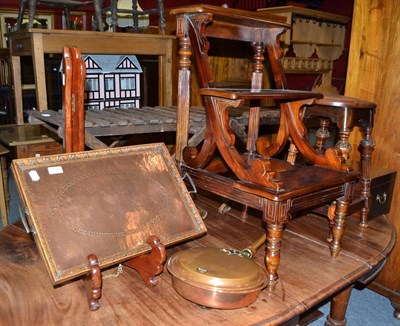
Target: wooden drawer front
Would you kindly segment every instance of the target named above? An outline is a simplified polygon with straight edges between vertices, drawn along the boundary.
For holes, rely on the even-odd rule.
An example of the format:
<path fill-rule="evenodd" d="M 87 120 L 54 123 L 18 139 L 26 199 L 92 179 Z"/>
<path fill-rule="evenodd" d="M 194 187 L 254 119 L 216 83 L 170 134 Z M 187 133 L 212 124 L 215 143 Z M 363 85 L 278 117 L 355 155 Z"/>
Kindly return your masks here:
<path fill-rule="evenodd" d="M 31 42 L 29 38 L 22 38 L 20 39 L 16 39 L 11 41 L 11 55 L 15 56 L 26 55 L 31 55 Z"/>
<path fill-rule="evenodd" d="M 381 171 L 378 173 L 374 174 L 375 170 L 372 171 L 371 194 L 371 205 L 369 215 L 370 219 L 389 212 L 393 195 L 393 191 L 395 183 L 396 177 L 396 171 L 389 171 L 391 170 Z"/>
<path fill-rule="evenodd" d="M 55 141 L 53 142 L 40 143 L 34 144 L 20 145 L 16 146 L 16 153 L 15 157 L 17 158 L 21 158 L 34 157 L 38 155 L 43 156 L 47 155 L 60 154 L 62 153 L 62 148 L 61 144 Z"/>

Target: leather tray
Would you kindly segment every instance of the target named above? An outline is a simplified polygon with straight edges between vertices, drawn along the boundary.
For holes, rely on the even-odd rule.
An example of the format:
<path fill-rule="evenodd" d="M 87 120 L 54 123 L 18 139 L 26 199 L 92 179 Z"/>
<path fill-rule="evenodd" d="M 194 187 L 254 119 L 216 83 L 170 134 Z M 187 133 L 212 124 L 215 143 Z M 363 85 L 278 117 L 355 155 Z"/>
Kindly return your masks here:
<path fill-rule="evenodd" d="M 155 144 L 108 149 L 16 160 L 12 161 L 12 168 L 20 195 L 25 207 L 27 230 L 33 233 L 37 245 L 45 261 L 53 283 L 57 284 L 85 274 L 89 271 L 87 259 L 89 254 L 94 254 L 98 257 L 100 268 L 111 266 L 150 251 L 150 246 L 145 242 L 150 235 L 156 235 L 165 246 L 196 237 L 207 232 L 203 222 L 164 144 Z"/>

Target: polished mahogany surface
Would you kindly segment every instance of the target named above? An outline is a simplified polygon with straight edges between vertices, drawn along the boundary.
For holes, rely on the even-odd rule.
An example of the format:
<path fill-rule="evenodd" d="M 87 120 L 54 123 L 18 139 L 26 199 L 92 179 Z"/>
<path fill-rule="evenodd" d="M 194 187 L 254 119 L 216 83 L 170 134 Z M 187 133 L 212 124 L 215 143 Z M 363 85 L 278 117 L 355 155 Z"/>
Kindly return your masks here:
<path fill-rule="evenodd" d="M 272 293 L 264 289 L 255 303 L 245 308 L 233 310 L 205 309 L 182 298 L 173 290 L 171 276 L 166 270 L 157 277 L 160 285 L 153 287 L 147 286 L 136 272 L 124 267 L 122 273 L 117 277 L 109 277 L 117 273 L 117 265 L 103 272 L 103 294 L 100 300 L 100 309 L 94 313 L 89 310 L 82 281 L 78 280 L 59 286 L 53 287 L 35 243 L 19 224 L 10 226 L 0 232 L 0 312 L 3 325 L 51 324 L 61 324 L 66 321 L 70 324 L 87 324 L 108 325 L 112 324 L 151 325 L 192 325 L 196 324 L 225 325 L 247 325 L 251 324 L 276 325 L 291 320 L 323 300 L 330 297 L 343 289 L 345 290 L 358 279 L 377 269 L 387 256 L 394 244 L 394 236 L 392 227 L 385 215 L 371 220 L 368 228 L 359 228 L 357 218 L 350 218 L 347 224 L 342 254 L 335 258 L 330 257 L 327 239 L 327 222 L 325 218 L 311 214 L 297 217 L 289 223 L 283 234 L 282 250 L 283 254 L 280 269 L 281 279 Z M 207 211 L 208 215 L 205 221 L 208 231 L 208 235 L 167 250 L 168 258 L 177 251 L 200 246 L 243 249 L 255 241 L 264 231 L 260 217 L 249 214 L 247 220 L 242 220 L 240 212 L 233 208 L 228 214 L 222 215 L 217 212 L 219 203 L 204 197 L 199 197 L 195 203 Z M 254 258 L 263 266 L 264 252 L 261 248 Z"/>

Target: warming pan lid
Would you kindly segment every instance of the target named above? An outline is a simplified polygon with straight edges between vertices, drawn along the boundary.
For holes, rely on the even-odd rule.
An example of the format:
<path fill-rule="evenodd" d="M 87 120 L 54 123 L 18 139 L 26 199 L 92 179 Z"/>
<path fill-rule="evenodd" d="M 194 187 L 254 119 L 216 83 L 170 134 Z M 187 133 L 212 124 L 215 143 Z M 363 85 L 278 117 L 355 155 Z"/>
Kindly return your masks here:
<path fill-rule="evenodd" d="M 186 283 L 196 287 L 219 292 L 240 293 L 246 293 L 250 291 L 260 290 L 267 285 L 267 275 L 264 269 L 259 266 L 254 260 L 231 253 L 231 251 L 222 249 L 204 247 L 206 248 L 194 248 L 176 253 L 168 260 L 168 269 L 173 276 Z"/>

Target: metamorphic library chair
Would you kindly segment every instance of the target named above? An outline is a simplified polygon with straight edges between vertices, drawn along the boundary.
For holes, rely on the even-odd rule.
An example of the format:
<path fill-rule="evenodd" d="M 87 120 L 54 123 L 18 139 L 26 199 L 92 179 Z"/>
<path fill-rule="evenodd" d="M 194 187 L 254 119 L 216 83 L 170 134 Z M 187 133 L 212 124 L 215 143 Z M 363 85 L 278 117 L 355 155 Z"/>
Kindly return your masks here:
<path fill-rule="evenodd" d="M 371 138 L 372 122 L 375 105 L 368 102 L 338 96 L 334 98 L 324 97 L 320 93 L 288 90 L 281 62 L 283 54 L 278 38 L 290 27 L 280 17 L 259 13 L 206 5 L 194 5 L 188 7 L 173 9 L 170 13 L 177 16 L 177 33 L 179 44 L 178 118 L 176 148 L 176 159 L 182 174 L 188 174 L 196 186 L 228 199 L 262 211 L 264 221 L 266 225 L 266 250 L 265 261 L 269 282 L 269 288 L 273 289 L 278 279 L 282 234 L 285 224 L 299 211 L 324 207 L 331 220 L 331 235 L 330 250 L 333 257 L 337 256 L 341 249 L 341 240 L 344 233 L 346 215 L 353 210 L 362 210 L 365 225 L 369 202 L 369 165 L 374 143 Z M 215 88 L 208 53 L 211 39 L 229 39 L 239 41 L 253 49 L 251 89 Z M 200 90 L 206 112 L 206 128 L 204 140 L 200 147 L 188 146 L 188 134 L 190 95 L 190 80 L 191 56 L 198 71 Z M 362 148 L 361 194 L 357 200 L 353 195 L 355 186 L 359 179 L 359 173 L 353 170 L 347 162 L 344 153 L 349 132 L 354 125 L 365 127 Z M 260 111 L 261 103 L 266 100 L 274 100 L 280 112 L 280 125 L 275 140 L 268 140 L 259 134 Z M 229 122 L 229 109 L 240 107 L 247 108 L 249 112 L 246 149 L 241 151 Z M 318 143 L 315 148 L 307 139 L 307 129 L 302 118 L 314 116 L 322 117 L 321 130 L 317 134 Z M 324 129 L 327 125 L 327 118 L 339 126 L 340 143 L 337 147 L 324 149 L 325 139 Z M 273 76 L 274 88 L 263 88 L 264 54 L 267 59 Z M 290 143 L 288 160 L 278 159 L 277 155 Z M 295 164 L 297 151 L 307 159 L 307 164 Z"/>

